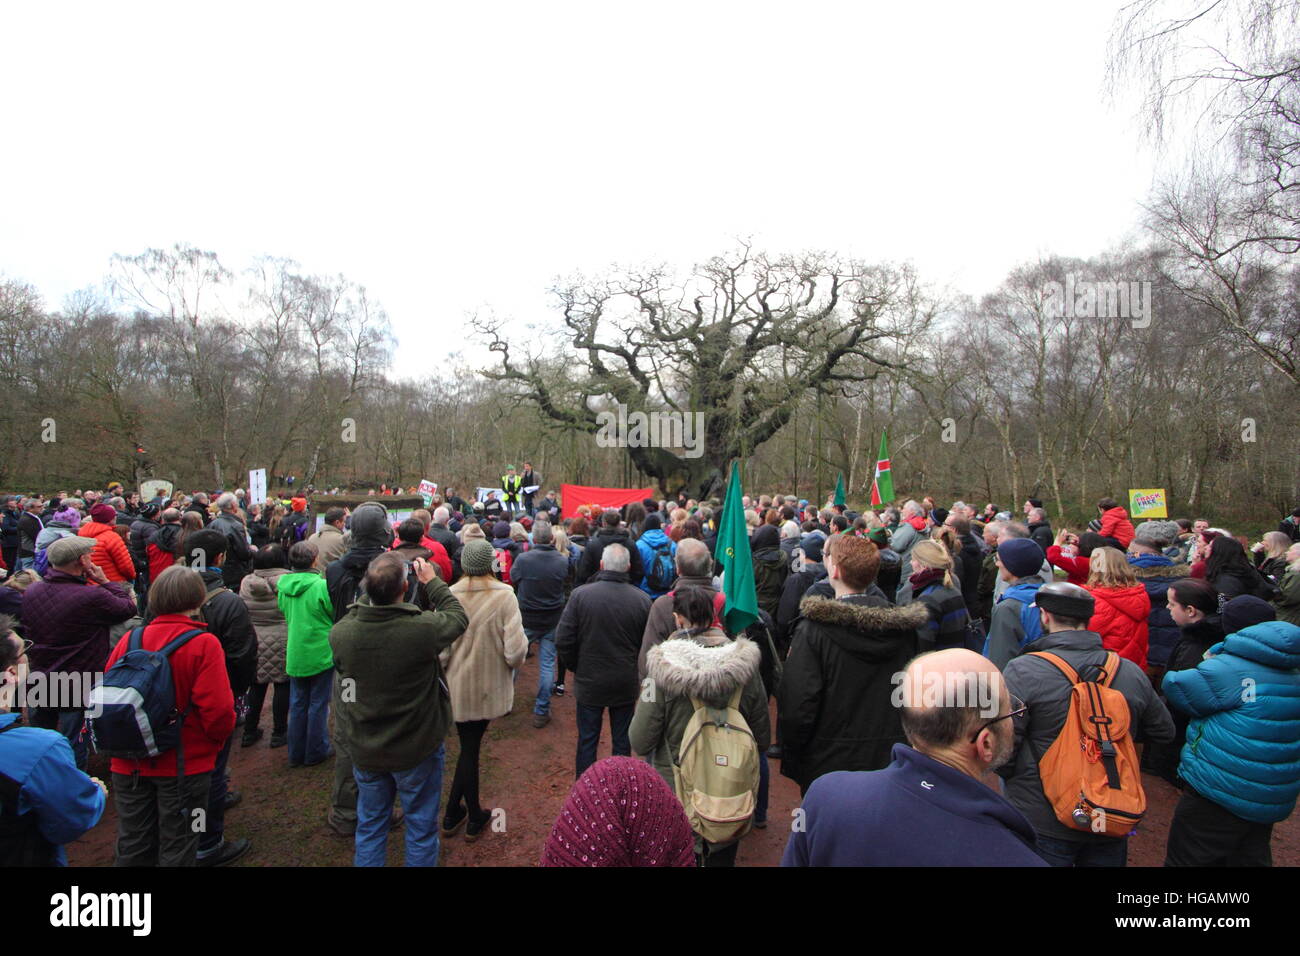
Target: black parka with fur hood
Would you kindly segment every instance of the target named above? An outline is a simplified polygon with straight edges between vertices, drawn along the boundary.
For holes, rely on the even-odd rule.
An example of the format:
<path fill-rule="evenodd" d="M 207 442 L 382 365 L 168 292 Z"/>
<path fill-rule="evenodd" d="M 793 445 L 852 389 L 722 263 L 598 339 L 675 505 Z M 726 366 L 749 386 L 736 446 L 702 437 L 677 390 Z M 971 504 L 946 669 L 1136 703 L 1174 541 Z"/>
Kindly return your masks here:
<path fill-rule="evenodd" d="M 917 628 L 926 625 L 930 613 L 922 602 L 897 608 L 878 595 L 864 594 L 835 599 L 810 595 L 803 600 L 778 694 L 782 753 L 782 774 L 795 780 L 805 792 L 814 779 L 833 770 L 868 771 L 888 767 L 894 743 L 905 743 L 899 711 L 893 704 L 894 678 L 918 652 Z"/>

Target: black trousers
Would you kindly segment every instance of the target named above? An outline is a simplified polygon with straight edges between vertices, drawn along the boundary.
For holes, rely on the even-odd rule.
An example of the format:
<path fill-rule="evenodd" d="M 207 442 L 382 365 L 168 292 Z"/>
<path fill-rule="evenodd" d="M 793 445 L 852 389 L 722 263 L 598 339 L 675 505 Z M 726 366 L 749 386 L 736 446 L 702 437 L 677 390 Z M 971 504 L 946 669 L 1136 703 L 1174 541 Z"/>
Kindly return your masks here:
<path fill-rule="evenodd" d="M 450 820 L 458 817 L 460 808 L 463 803 L 471 820 L 480 820 L 484 815 L 479 799 L 479 774 L 481 745 L 483 737 L 490 722 L 486 720 L 456 722 L 456 728 L 460 744 L 459 755 L 445 813 Z"/>
<path fill-rule="evenodd" d="M 696 857 L 698 867 L 735 867 L 738 849 L 740 840 L 721 846 L 703 841 L 702 853 L 697 851 Z"/>
<path fill-rule="evenodd" d="M 176 777 L 148 777 L 114 773 L 111 777 L 113 795 L 118 816 L 118 831 L 114 865 L 120 867 L 195 866 L 201 836 L 205 829 L 205 817 L 210 785 L 210 773 L 186 775 L 182 786 Z"/>
<path fill-rule="evenodd" d="M 1268 867 L 1272 865 L 1270 844 L 1273 825 L 1246 821 L 1187 786 L 1176 807 L 1168 838 L 1165 866 Z"/>
<path fill-rule="evenodd" d="M 287 735 L 287 723 L 290 700 L 290 685 L 287 681 L 272 685 L 274 689 L 272 696 L 272 735 Z M 244 725 L 244 734 L 249 735 L 257 729 L 267 693 L 268 684 L 254 683 L 250 688 L 248 696 L 249 709 Z"/>

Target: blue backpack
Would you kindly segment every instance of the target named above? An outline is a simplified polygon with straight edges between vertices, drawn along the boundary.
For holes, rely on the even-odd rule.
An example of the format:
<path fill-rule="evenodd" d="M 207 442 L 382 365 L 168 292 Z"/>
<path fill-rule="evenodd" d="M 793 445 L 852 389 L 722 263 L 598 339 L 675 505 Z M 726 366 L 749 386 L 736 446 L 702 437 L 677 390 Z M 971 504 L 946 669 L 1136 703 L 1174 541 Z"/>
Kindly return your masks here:
<path fill-rule="evenodd" d="M 143 627 L 136 627 L 128 635 L 127 650 L 106 673 L 102 682 L 89 695 L 90 710 L 100 715 L 87 719 L 96 750 L 114 757 L 133 759 L 153 757 L 178 747 L 185 712 L 176 709 L 175 691 L 169 659 L 170 655 L 192 639 L 207 632 L 200 628 L 186 631 L 155 652 L 142 648 Z M 183 776 L 183 754 L 177 753 L 178 776 Z"/>
<path fill-rule="evenodd" d="M 49 545 L 47 544 L 44 548 L 40 548 L 35 551 L 33 568 L 39 577 L 45 578 L 48 572 L 49 566 L 47 553 Z M 71 530 L 54 528 L 54 530 L 59 532 L 59 539 L 77 534 Z"/>
<path fill-rule="evenodd" d="M 1000 600 L 1014 599 L 1023 603 L 1020 612 L 1020 621 L 1024 635 L 1019 648 L 1024 648 L 1028 644 L 1042 636 L 1041 620 L 1036 601 L 1036 592 L 1043 582 L 1041 580 L 1034 583 L 1019 583 L 1007 588 Z M 982 655 L 988 656 L 988 636 L 983 643 Z"/>
<path fill-rule="evenodd" d="M 645 580 L 651 590 L 657 592 L 663 592 L 673 587 L 677 577 L 671 542 L 667 542 L 661 546 L 652 548 L 654 556 L 650 568 L 646 569 Z"/>
<path fill-rule="evenodd" d="M 1025 635 L 1020 647 L 1023 647 L 1042 636 L 1041 619 L 1036 602 L 1036 593 L 1041 584 L 1037 582 L 1033 584 L 1017 584 L 1010 587 L 1003 594 L 1003 600 L 1010 598 L 1021 601 L 1020 622 Z"/>

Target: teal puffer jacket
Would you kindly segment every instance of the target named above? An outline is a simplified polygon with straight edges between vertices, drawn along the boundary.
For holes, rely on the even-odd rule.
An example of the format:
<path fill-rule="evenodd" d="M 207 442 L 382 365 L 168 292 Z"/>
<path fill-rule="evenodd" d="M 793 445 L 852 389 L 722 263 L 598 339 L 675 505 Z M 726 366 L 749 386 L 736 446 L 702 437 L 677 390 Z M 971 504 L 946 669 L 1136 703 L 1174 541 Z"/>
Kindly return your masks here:
<path fill-rule="evenodd" d="M 1270 621 L 1243 629 L 1210 648 L 1206 659 L 1193 669 L 1167 673 L 1161 686 L 1170 706 L 1192 715 L 1178 773 L 1198 792 L 1245 820 L 1260 823 L 1277 823 L 1291 815 L 1300 794 L 1300 669 L 1300 626 L 1280 621 Z"/>

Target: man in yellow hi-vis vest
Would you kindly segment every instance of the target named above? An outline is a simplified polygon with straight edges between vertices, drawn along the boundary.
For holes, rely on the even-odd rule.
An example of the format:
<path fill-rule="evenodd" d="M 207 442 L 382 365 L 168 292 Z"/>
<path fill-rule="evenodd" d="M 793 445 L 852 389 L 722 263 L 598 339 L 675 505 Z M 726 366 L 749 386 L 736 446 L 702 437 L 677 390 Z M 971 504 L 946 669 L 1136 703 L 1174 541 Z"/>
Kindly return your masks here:
<path fill-rule="evenodd" d="M 522 478 L 517 474 L 514 465 L 508 465 L 506 474 L 501 477 L 501 486 L 503 490 L 503 504 L 508 516 L 507 520 L 513 520 L 516 513 L 520 511 L 520 490 L 522 486 Z"/>

